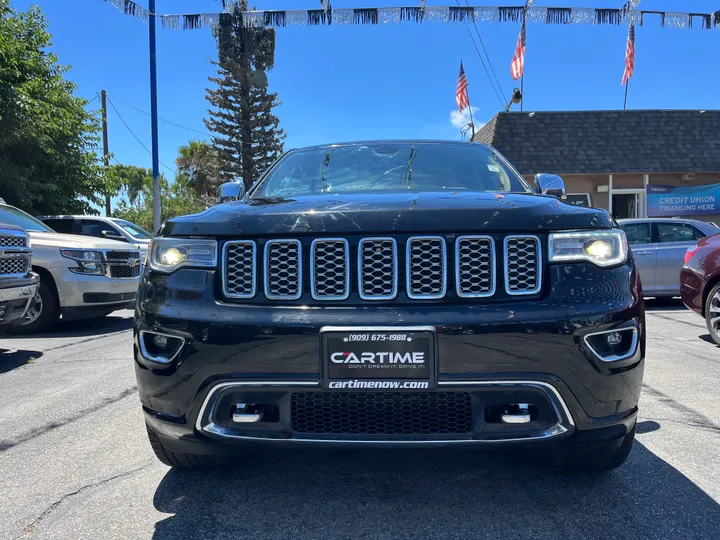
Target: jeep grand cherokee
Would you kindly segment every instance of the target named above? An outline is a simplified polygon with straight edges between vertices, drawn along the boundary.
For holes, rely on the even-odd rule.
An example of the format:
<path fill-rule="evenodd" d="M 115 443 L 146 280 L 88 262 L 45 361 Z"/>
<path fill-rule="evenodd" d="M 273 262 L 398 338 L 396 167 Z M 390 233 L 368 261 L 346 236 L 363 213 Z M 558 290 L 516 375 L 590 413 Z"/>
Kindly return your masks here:
<path fill-rule="evenodd" d="M 167 220 L 154 240 L 138 293 L 134 335 L 135 369 L 151 445 L 160 461 L 178 468 L 205 467 L 232 460 L 243 446 L 262 445 L 494 446 L 506 444 L 557 446 L 566 463 L 600 471 L 622 465 L 632 446 L 644 364 L 645 326 L 640 280 L 625 237 L 607 212 L 563 204 L 564 186 L 559 176 L 537 175 L 534 191 L 502 156 L 486 145 L 456 142 L 373 142 L 321 146 L 288 152 L 263 175 L 243 200 L 218 205 L 200 214 Z"/>

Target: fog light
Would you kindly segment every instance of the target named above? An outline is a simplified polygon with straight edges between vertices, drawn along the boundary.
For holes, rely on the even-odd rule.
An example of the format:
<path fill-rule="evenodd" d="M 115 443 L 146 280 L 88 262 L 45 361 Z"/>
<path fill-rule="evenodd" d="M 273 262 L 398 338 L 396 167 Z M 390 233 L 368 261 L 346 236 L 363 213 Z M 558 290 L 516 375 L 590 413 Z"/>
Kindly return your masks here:
<path fill-rule="evenodd" d="M 622 340 L 622 335 L 618 332 L 613 332 L 608 334 L 607 335 L 607 341 L 610 346 L 615 346 L 620 344 Z"/>
<path fill-rule="evenodd" d="M 591 352 L 601 360 L 605 362 L 614 362 L 627 359 L 633 356 L 637 350 L 638 344 L 638 330 L 635 326 L 626 328 L 616 329 L 585 335 L 583 339 Z"/>
<path fill-rule="evenodd" d="M 167 334 L 161 334 L 147 330 L 140 330 L 139 343 L 141 356 L 150 362 L 162 364 L 169 364 L 179 355 L 185 343 L 185 338 Z"/>

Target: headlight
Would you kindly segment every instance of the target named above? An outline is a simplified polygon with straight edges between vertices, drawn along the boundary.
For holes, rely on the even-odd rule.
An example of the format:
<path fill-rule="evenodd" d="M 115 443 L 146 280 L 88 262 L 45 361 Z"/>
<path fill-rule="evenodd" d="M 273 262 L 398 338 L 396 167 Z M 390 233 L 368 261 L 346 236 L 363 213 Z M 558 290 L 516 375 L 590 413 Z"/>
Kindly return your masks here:
<path fill-rule="evenodd" d="M 217 242 L 212 240 L 175 238 L 154 238 L 151 243 L 148 258 L 149 266 L 154 270 L 167 273 L 172 272 L 184 266 L 211 268 L 217 266 Z"/>
<path fill-rule="evenodd" d="M 619 229 L 610 231 L 595 231 L 555 233 L 549 235 L 549 262 L 561 262 L 588 261 L 602 267 L 608 267 L 623 263 L 627 260 L 628 248 L 625 233 Z"/>
<path fill-rule="evenodd" d="M 60 249 L 61 255 L 76 262 L 78 266 L 69 268 L 71 272 L 81 274 L 100 275 L 104 275 L 105 271 L 102 258 L 102 252 L 78 249 Z"/>

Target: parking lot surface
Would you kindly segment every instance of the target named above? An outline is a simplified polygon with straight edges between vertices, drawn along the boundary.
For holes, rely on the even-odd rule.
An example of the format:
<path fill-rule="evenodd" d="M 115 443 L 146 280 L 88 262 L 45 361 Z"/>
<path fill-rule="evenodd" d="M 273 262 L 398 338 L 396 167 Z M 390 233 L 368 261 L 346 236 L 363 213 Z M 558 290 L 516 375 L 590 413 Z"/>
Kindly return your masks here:
<path fill-rule="evenodd" d="M 61 324 L 53 333 L 33 337 L 3 336 L 0 345 L 0 538 L 94 539 L 285 538 L 635 538 L 719 538 L 720 521 L 720 349 L 710 342 L 703 320 L 676 302 L 651 302 L 647 316 L 648 338 L 646 371 L 636 443 L 628 462 L 619 470 L 600 476 L 564 474 L 523 453 L 489 452 L 447 449 L 419 450 L 255 450 L 226 472 L 174 472 L 156 460 L 147 441 L 135 384 L 131 352 L 131 311 L 118 312 L 102 320 Z"/>

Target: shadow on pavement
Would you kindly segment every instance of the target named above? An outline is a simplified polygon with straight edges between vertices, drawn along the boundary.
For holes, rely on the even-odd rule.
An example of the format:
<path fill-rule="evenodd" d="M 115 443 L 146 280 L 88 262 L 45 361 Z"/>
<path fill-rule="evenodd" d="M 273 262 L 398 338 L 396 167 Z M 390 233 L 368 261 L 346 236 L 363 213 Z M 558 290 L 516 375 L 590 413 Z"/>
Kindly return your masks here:
<path fill-rule="evenodd" d="M 15 350 L 11 351 L 0 348 L 0 373 L 5 373 L 22 366 L 26 365 L 43 356 L 43 352 L 39 351 L 21 350 Z"/>
<path fill-rule="evenodd" d="M 363 538 L 569 538 L 712 538 L 720 528 L 720 505 L 677 470 L 637 442 L 626 465 L 607 475 L 570 475 L 540 465 L 527 454 L 438 449 L 426 450 L 300 450 L 258 449 L 233 470 L 204 473 L 169 471 L 155 491 L 154 506 L 160 512 L 174 514 L 156 524 L 154 540 L 201 538 Z"/>
<path fill-rule="evenodd" d="M 704 334 L 697 337 L 699 338 L 699 339 L 706 342 L 711 344 L 715 346 L 717 346 L 717 345 L 709 334 Z"/>
<path fill-rule="evenodd" d="M 682 302 L 681 298 L 645 298 L 645 306 L 647 311 L 688 311 L 688 309 Z"/>
<path fill-rule="evenodd" d="M 126 330 L 132 328 L 133 322 L 132 316 L 111 316 L 89 319 L 66 321 L 60 320 L 50 331 L 43 333 L 28 335 L 14 334 L 7 336 L 13 339 L 36 339 L 42 337 L 62 338 L 65 337 L 84 337 L 116 332 Z"/>

